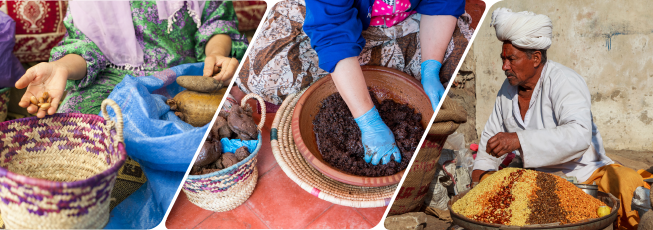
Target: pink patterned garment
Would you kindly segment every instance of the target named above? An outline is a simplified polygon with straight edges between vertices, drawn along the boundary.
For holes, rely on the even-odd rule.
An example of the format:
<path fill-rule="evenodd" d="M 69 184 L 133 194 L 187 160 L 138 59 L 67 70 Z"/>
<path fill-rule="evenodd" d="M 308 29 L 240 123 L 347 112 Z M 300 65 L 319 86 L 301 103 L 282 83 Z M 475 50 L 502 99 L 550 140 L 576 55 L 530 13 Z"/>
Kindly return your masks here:
<path fill-rule="evenodd" d="M 384 25 L 390 27 L 401 22 L 410 16 L 416 13 L 416 11 L 405 12 L 412 6 L 409 0 L 375 0 L 372 7 L 371 17 L 372 15 L 370 26 L 380 26 Z"/>

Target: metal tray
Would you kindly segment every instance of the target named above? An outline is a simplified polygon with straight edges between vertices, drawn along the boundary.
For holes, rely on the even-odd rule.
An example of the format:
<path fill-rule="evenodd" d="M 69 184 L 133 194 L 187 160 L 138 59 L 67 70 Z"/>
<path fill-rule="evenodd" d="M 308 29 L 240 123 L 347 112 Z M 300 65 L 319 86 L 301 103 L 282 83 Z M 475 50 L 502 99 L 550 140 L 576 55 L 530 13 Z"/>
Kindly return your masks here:
<path fill-rule="evenodd" d="M 598 191 L 597 198 L 607 204 L 612 210 L 610 214 L 600 218 L 596 218 L 570 224 L 560 225 L 557 223 L 541 225 L 511 226 L 487 223 L 473 220 L 462 215 L 455 213 L 451 208 L 454 203 L 468 193 L 470 191 L 467 191 L 453 197 L 448 203 L 448 207 L 454 224 L 469 230 L 495 230 L 504 229 L 508 230 L 527 229 L 546 229 L 569 230 L 590 230 L 603 229 L 611 226 L 617 218 L 617 213 L 620 206 L 620 200 L 611 194 Z"/>

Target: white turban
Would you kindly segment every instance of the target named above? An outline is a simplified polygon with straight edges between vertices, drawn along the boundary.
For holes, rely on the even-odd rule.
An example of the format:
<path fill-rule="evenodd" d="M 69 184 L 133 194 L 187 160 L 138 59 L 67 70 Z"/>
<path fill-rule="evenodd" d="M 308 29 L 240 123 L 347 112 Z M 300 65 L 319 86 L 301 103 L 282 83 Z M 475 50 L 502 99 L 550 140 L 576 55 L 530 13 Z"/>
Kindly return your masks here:
<path fill-rule="evenodd" d="M 509 41 L 516 47 L 524 49 L 548 49 L 552 42 L 552 22 L 548 16 L 527 11 L 519 12 L 512 12 L 512 10 L 505 8 L 498 8 L 493 12 L 491 26 L 495 27 L 497 38 L 502 41 Z"/>

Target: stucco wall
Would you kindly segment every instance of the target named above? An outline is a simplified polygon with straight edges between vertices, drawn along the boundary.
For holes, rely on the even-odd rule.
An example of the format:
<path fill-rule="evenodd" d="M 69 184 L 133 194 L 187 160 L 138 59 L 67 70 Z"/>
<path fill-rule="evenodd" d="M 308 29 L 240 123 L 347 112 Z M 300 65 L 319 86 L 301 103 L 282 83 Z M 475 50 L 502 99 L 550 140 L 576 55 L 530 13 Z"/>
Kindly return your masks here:
<path fill-rule="evenodd" d="M 548 15 L 553 21 L 553 43 L 547 54 L 549 59 L 560 63 L 573 69 L 586 79 L 592 98 L 592 110 L 595 121 L 603 138 L 606 149 L 624 150 L 653 150 L 653 4 L 647 1 L 621 1 L 617 3 L 607 0 L 592 1 L 586 0 L 578 1 L 556 0 L 539 1 L 527 0 L 508 0 L 494 4 L 479 28 L 479 33 L 473 43 L 475 61 L 476 89 L 477 102 L 476 111 L 477 118 L 476 127 L 479 135 L 492 111 L 497 92 L 505 79 L 505 75 L 501 69 L 501 42 L 496 39 L 494 28 L 489 27 L 492 12 L 499 7 L 507 7 L 515 11 L 532 11 L 538 14 Z"/>

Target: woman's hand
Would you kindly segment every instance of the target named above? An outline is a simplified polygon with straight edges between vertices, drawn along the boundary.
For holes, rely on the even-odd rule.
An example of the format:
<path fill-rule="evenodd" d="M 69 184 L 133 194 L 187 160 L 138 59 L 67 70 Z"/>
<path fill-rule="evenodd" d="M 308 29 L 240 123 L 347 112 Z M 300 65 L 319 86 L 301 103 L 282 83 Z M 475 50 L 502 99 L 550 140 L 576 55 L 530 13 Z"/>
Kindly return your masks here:
<path fill-rule="evenodd" d="M 216 34 L 207 42 L 205 49 L 206 58 L 204 62 L 204 77 L 212 77 L 221 82 L 225 85 L 230 84 L 231 80 L 233 77 L 239 64 L 237 59 L 228 57 L 231 52 L 231 46 L 232 40 L 227 34 Z"/>
<path fill-rule="evenodd" d="M 204 62 L 205 63 L 204 68 L 204 76 L 208 77 L 212 77 L 221 82 L 225 85 L 229 84 L 234 75 L 239 64 L 238 59 L 217 55 L 213 55 L 211 56 L 207 56 Z"/>
<path fill-rule="evenodd" d="M 29 113 L 36 114 L 38 118 L 42 118 L 46 115 L 53 115 L 57 110 L 59 103 L 63 96 L 67 79 L 68 79 L 68 69 L 55 63 L 40 63 L 30 68 L 26 72 L 15 84 L 16 88 L 21 89 L 27 87 L 26 93 L 24 94 L 19 103 L 19 106 L 26 108 Z M 39 109 L 37 106 L 30 103 L 30 98 L 33 96 L 37 98 L 41 97 L 45 91 L 52 97 L 51 107 L 47 109 L 47 111 Z"/>
<path fill-rule="evenodd" d="M 392 155 L 396 162 L 401 162 L 401 153 L 396 145 L 394 135 L 387 125 L 382 120 L 376 107 L 372 107 L 370 110 L 360 117 L 354 118 L 361 131 L 361 138 L 364 148 L 365 154 L 364 159 L 367 163 L 371 163 L 376 166 L 380 163 L 384 165 L 390 162 Z"/>
<path fill-rule="evenodd" d="M 433 60 L 425 60 L 421 65 L 421 82 L 423 86 L 425 92 L 429 98 L 433 109 L 435 111 L 437 106 L 442 98 L 444 93 L 445 89 L 441 82 L 439 77 L 441 65 L 439 61 Z"/>
<path fill-rule="evenodd" d="M 382 120 L 378 112 L 371 99 L 363 73 L 359 63 L 357 57 L 349 57 L 338 62 L 334 71 L 331 75 L 338 91 L 347 105 L 361 131 L 361 138 L 365 151 L 365 161 L 374 165 L 383 164 L 387 164 L 391 159 L 393 155 L 396 162 L 401 162 L 401 154 L 397 147 L 393 134 L 389 128 Z"/>
<path fill-rule="evenodd" d="M 439 74 L 444 58 L 446 50 L 451 39 L 457 23 L 457 18 L 449 15 L 422 15 L 420 23 L 420 38 L 422 57 L 423 62 L 421 66 L 422 77 L 421 81 L 425 91 L 430 99 L 432 107 L 434 111 L 442 98 L 445 90 L 440 81 Z"/>
<path fill-rule="evenodd" d="M 81 56 L 74 54 L 69 54 L 56 61 L 48 63 L 40 63 L 30 68 L 26 72 L 15 84 L 16 88 L 21 89 L 27 87 L 27 90 L 19 102 L 19 106 L 26 108 L 29 113 L 36 114 L 38 118 L 42 118 L 46 115 L 53 115 L 57 110 L 59 103 L 62 99 L 64 92 L 67 80 L 80 80 L 86 76 L 86 60 Z M 52 99 L 51 106 L 47 111 L 38 109 L 36 105 L 31 105 L 30 100 L 32 96 L 38 98 L 42 96 L 46 91 Z"/>

